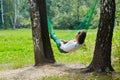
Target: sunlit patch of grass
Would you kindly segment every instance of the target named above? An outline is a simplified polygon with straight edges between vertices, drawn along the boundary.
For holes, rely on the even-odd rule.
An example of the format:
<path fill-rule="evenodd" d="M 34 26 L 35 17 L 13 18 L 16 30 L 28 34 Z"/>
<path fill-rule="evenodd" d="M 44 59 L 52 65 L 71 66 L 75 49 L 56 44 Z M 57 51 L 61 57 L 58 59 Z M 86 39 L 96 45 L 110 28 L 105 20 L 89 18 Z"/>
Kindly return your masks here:
<path fill-rule="evenodd" d="M 34 60 L 32 59 L 34 58 L 33 53 L 33 46 L 32 39 L 31 30 L 29 29 L 20 29 L 16 30 L 0 30 L 0 47 L 1 45 L 0 50 L 0 69 L 10 69 L 22 67 L 29 64 L 33 64 Z"/>
<path fill-rule="evenodd" d="M 119 75 L 113 75 L 115 76 L 111 75 L 104 75 L 106 74 L 102 75 L 104 74 L 99 74 L 95 75 L 90 73 L 91 74 L 83 74 L 85 75 L 81 74 L 72 74 L 61 76 L 57 75 L 59 76 L 45 76 L 41 79 L 44 80 L 119 80 L 120 79 Z"/>
<path fill-rule="evenodd" d="M 120 72 L 120 66 L 119 68 L 120 64 L 120 28 L 118 26 L 118 28 L 114 30 L 113 39 L 112 43 L 113 41 L 112 49 L 112 56 L 113 54 L 112 59 L 114 60 L 112 60 L 114 68 L 116 71 Z M 119 66 L 116 66 L 117 65 Z"/>
<path fill-rule="evenodd" d="M 44 80 L 85 80 L 85 76 L 82 76 L 78 74 L 68 74 L 70 75 L 58 76 L 45 76 L 41 79 Z M 87 80 L 87 79 L 86 78 L 86 80 Z"/>

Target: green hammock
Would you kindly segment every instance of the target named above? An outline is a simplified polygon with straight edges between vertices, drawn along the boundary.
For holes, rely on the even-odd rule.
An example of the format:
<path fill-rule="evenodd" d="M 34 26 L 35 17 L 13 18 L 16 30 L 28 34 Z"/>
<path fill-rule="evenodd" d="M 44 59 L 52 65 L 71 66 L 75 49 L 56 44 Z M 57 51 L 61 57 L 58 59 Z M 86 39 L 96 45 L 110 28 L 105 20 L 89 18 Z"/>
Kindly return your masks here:
<path fill-rule="evenodd" d="M 60 44 L 61 46 L 60 41 L 60 40 L 56 35 L 53 29 L 53 27 L 50 21 L 49 17 L 47 17 L 48 27 L 51 39 L 52 38 L 53 39 L 57 46 L 60 52 L 65 53 L 64 51 L 60 49 Z"/>
<path fill-rule="evenodd" d="M 98 1 L 100 0 L 95 0 L 94 4 L 93 5 L 86 16 L 81 20 L 80 24 L 75 27 L 75 29 L 84 29 L 88 30 L 90 23 L 92 19 L 93 14 Z M 50 17 L 47 17 L 48 27 L 51 39 L 52 38 L 53 39 L 57 46 L 60 52 L 65 53 L 64 51 L 60 49 L 60 44 L 61 46 L 60 42 L 60 38 L 57 37 L 55 33 L 51 22 L 49 18 Z"/>
<path fill-rule="evenodd" d="M 85 17 L 81 20 L 79 25 L 74 27 L 76 28 L 74 29 L 83 29 L 88 30 L 89 28 L 90 23 L 92 19 L 93 14 L 96 6 L 99 0 L 95 0 L 94 4 L 93 5 Z"/>

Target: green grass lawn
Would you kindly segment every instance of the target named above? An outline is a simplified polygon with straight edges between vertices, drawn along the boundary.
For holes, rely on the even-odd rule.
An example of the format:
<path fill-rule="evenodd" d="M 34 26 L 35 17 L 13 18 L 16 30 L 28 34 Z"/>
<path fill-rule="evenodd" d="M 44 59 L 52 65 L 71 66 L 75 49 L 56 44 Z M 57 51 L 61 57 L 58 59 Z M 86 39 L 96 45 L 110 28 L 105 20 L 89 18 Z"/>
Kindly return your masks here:
<path fill-rule="evenodd" d="M 34 65 L 34 56 L 33 45 L 31 29 L 19 29 L 15 30 L 0 30 L 0 70 L 10 69 L 14 69 L 30 65 Z M 78 50 L 72 53 L 66 54 L 60 53 L 57 48 L 55 43 L 51 40 L 52 47 L 54 52 L 55 58 L 58 63 L 72 63 L 89 64 L 91 62 L 93 55 L 95 43 L 96 35 L 97 31 L 96 29 L 92 30 L 89 29 L 87 35 L 84 46 Z M 112 56 L 112 64 L 115 70 L 118 71 L 120 70 L 120 37 L 120 29 L 115 29 L 113 39 Z M 55 31 L 58 36 L 63 39 L 67 39 L 68 40 L 73 39 L 76 31 L 64 30 L 57 30 Z"/>

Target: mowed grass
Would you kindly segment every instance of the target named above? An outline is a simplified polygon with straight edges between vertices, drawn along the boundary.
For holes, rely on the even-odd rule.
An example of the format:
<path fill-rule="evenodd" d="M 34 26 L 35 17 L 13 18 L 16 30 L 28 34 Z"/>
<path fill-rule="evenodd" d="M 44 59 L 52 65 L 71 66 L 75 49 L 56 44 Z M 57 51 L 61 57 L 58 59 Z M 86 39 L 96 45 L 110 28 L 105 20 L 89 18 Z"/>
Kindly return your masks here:
<path fill-rule="evenodd" d="M 22 67 L 26 65 L 33 64 L 34 64 L 34 59 L 33 48 L 33 44 L 32 40 L 31 31 L 30 29 L 20 29 L 16 30 L 0 30 L 0 69 L 12 69 Z"/>
<path fill-rule="evenodd" d="M 26 66 L 33 65 L 34 65 L 34 50 L 32 37 L 32 33 L 31 29 L 19 29 L 15 30 L 0 30 L 0 70 L 13 69 L 14 69 Z M 52 39 L 51 41 L 52 47 L 56 61 L 56 62 L 61 63 L 69 63 L 74 64 L 78 63 L 87 65 L 90 64 L 91 61 L 93 56 L 95 44 L 96 35 L 97 33 L 97 29 L 91 30 L 89 29 L 87 33 L 87 38 L 86 36 L 85 44 L 78 50 L 74 52 L 66 54 L 60 53 Z M 113 39 L 112 56 L 112 64 L 116 71 L 119 71 L 120 69 L 120 35 L 120 30 L 118 27 L 116 30 L 115 28 Z M 56 33 L 61 39 L 70 40 L 74 38 L 75 34 L 78 31 L 64 30 L 55 30 Z"/>

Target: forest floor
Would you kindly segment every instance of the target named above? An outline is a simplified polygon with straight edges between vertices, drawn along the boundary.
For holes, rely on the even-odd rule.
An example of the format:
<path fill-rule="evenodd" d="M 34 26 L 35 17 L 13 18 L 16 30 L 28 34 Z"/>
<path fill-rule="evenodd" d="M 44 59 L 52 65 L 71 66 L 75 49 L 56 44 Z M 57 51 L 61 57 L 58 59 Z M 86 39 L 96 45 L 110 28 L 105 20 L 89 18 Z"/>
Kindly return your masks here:
<path fill-rule="evenodd" d="M 0 80 L 42 80 L 43 77 L 48 76 L 61 76 L 73 74 L 80 74 L 81 70 L 81 68 L 85 68 L 85 65 L 79 64 L 48 64 L 50 65 L 45 65 L 37 67 L 32 66 L 28 66 L 21 68 L 12 70 L 8 70 L 0 71 Z"/>

